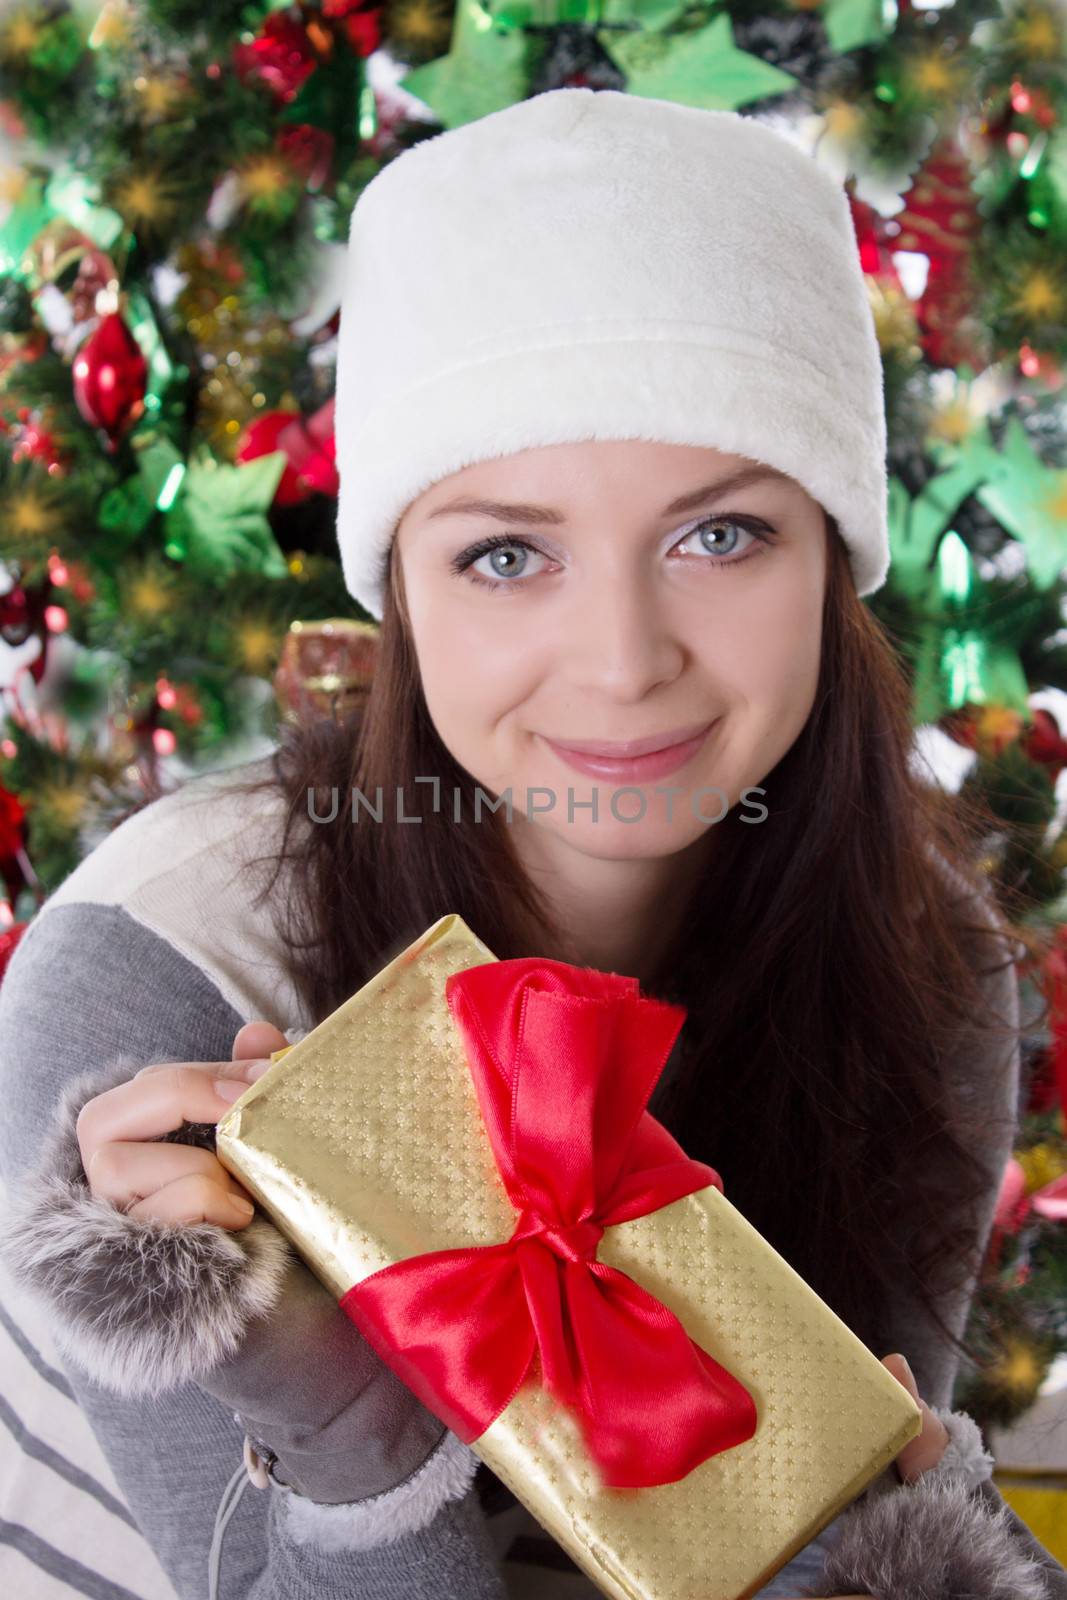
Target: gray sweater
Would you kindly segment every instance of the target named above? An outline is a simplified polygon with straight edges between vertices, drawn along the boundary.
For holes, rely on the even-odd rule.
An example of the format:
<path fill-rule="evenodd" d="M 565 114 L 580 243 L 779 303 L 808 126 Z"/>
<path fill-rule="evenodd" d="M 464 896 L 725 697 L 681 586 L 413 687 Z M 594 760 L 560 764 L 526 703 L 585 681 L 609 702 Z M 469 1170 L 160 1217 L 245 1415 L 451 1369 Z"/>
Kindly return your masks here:
<path fill-rule="evenodd" d="M 46 903 L 16 951 L 0 989 L 0 1174 L 13 1204 L 3 1257 L 53 1327 L 71 1389 L 92 1426 L 134 1518 L 181 1599 L 206 1596 L 213 1544 L 222 1600 L 500 1600 L 535 1595 L 558 1600 L 593 1600 L 599 1592 L 503 1486 L 451 1435 L 413 1457 L 410 1479 L 384 1493 L 375 1490 L 372 1468 L 385 1448 L 368 1448 L 367 1497 L 348 1504 L 314 1505 L 276 1484 L 243 1492 L 242 1433 L 235 1414 L 195 1381 L 178 1381 L 177 1367 L 147 1395 L 115 1381 L 147 1349 L 131 1323 L 101 1336 L 99 1316 L 75 1300 L 81 1262 L 92 1260 L 100 1218 L 71 1154 L 72 1114 L 85 1100 L 152 1061 L 229 1060 L 234 1034 L 246 1020 L 268 1019 L 294 1041 L 317 1021 L 304 1013 L 266 910 L 250 904 L 261 880 L 247 857 L 267 853 L 281 818 L 278 800 L 235 797 L 223 772 L 197 781 L 140 812 L 107 836 Z M 761 1596 L 856 1592 L 879 1580 L 886 1600 L 923 1593 L 931 1600 L 1067 1600 L 1067 1575 L 1008 1508 L 972 1454 L 958 1474 L 927 1475 L 915 1486 L 898 1486 L 892 1469 L 759 1591 Z M 988 1111 L 990 1188 L 978 1226 L 984 1239 L 1015 1128 L 1019 1052 L 967 1050 L 959 1064 L 960 1094 L 979 1096 Z M 927 1403 L 948 1411 L 957 1365 L 956 1355 L 903 1296 L 877 1353 L 904 1351 Z M 39 1241 L 71 1225 L 77 1256 L 45 1269 Z M 991 1004 L 1017 1018 L 1018 995 L 1012 969 L 989 980 Z M 948 1309 L 951 1325 L 962 1332 L 973 1288 Z M 61 1181 L 50 1183 L 50 1168 L 67 1162 Z"/>

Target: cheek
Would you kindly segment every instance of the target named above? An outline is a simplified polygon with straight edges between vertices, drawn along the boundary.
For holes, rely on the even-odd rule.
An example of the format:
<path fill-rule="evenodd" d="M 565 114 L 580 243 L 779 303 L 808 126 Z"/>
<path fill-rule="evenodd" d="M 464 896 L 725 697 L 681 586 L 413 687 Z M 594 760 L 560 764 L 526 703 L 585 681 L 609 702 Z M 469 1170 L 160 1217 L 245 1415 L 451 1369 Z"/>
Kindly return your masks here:
<path fill-rule="evenodd" d="M 413 644 L 427 709 L 439 737 L 460 763 L 476 774 L 495 758 L 499 759 L 500 726 L 534 693 L 541 668 L 535 648 L 516 650 L 515 624 L 495 614 L 480 617 L 474 625 L 470 609 L 445 603 L 422 607 L 409 600 Z"/>
<path fill-rule="evenodd" d="M 814 702 L 820 665 L 823 592 L 815 574 L 809 583 L 795 569 L 781 581 L 754 587 L 751 594 L 738 595 L 734 604 L 717 612 L 716 626 L 708 632 L 704 652 L 709 683 L 723 685 L 726 703 L 734 712 L 738 732 L 746 721 L 761 754 L 773 763 L 788 748 L 804 726 Z"/>

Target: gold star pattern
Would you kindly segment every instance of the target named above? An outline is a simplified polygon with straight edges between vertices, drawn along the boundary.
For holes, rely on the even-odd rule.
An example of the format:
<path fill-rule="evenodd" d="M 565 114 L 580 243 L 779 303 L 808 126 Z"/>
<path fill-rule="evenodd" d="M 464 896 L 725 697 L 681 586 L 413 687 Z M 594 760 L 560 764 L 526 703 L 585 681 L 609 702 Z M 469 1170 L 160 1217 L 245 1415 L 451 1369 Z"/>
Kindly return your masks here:
<path fill-rule="evenodd" d="M 913 304 L 903 292 L 892 285 L 882 285 L 871 275 L 866 275 L 866 285 L 880 350 L 885 354 L 891 353 L 915 361 L 921 358 L 921 350 L 918 340 L 918 322 Z"/>
<path fill-rule="evenodd" d="M 125 591 L 129 609 L 142 620 L 149 621 L 166 613 L 172 606 L 172 595 L 167 585 L 151 572 L 143 572 L 128 583 Z"/>
<path fill-rule="evenodd" d="M 453 7 L 450 0 L 399 0 L 387 8 L 389 21 L 388 34 L 396 44 L 410 48 L 421 56 L 431 58 L 434 52 L 443 52 L 448 49 L 453 17 Z"/>
<path fill-rule="evenodd" d="M 85 791 L 72 785 L 55 782 L 42 787 L 37 798 L 42 813 L 48 815 L 63 830 L 73 833 L 80 825 L 85 815 L 88 801 Z"/>
<path fill-rule="evenodd" d="M 1065 310 L 1065 299 L 1063 290 L 1048 271 L 1039 267 L 1030 273 L 1011 303 L 1023 315 L 1044 320 L 1060 320 Z"/>
<path fill-rule="evenodd" d="M 236 634 L 237 656 L 246 672 L 255 676 L 263 676 L 275 666 L 278 657 L 281 643 L 278 633 L 266 622 L 251 620 L 238 629 Z"/>
<path fill-rule="evenodd" d="M 249 158 L 238 167 L 236 173 L 241 194 L 251 210 L 266 213 L 287 208 L 291 204 L 300 186 L 293 169 L 279 156 L 272 152 L 261 152 Z"/>
<path fill-rule="evenodd" d="M 0 501 L 0 540 L 27 561 L 44 556 L 48 548 L 57 538 L 62 522 L 62 514 L 58 505 L 34 485 L 29 484 L 16 489 L 8 489 Z"/>
<path fill-rule="evenodd" d="M 182 99 L 182 88 L 176 79 L 158 74 L 143 74 L 134 78 L 132 85 L 141 108 L 148 118 L 159 121 L 167 118 L 178 106 Z"/>
<path fill-rule="evenodd" d="M 963 74 L 958 60 L 950 59 L 938 51 L 930 51 L 912 57 L 905 63 L 904 70 L 905 79 L 914 92 L 926 99 L 959 98 L 962 92 Z"/>
<path fill-rule="evenodd" d="M 1030 1347 L 1015 1338 L 1007 1343 L 1003 1356 L 990 1368 L 989 1379 L 997 1387 L 1011 1394 L 1023 1397 L 1035 1394 L 1045 1375 L 1047 1368 Z"/>
<path fill-rule="evenodd" d="M 1059 17 L 1054 15 L 1051 9 L 1040 5 L 1028 5 L 1020 8 L 1017 19 L 1011 29 L 1011 38 L 1026 56 L 1039 59 L 1060 60 L 1065 50 L 1064 26 Z"/>
<path fill-rule="evenodd" d="M 176 194 L 172 184 L 159 168 L 154 168 L 132 174 L 118 180 L 110 192 L 109 201 L 134 231 L 140 228 L 163 229 L 174 215 L 176 208 Z"/>
<path fill-rule="evenodd" d="M 0 30 L 0 57 L 13 60 L 26 60 L 37 47 L 43 37 L 42 14 L 37 6 L 17 11 Z"/>

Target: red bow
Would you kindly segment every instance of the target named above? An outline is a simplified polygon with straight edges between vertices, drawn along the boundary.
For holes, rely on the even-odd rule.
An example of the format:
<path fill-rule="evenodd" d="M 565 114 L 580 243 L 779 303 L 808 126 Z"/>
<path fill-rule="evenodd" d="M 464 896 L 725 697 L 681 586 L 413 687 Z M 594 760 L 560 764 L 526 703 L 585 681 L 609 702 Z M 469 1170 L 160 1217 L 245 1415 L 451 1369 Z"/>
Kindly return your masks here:
<path fill-rule="evenodd" d="M 688 1336 L 673 1312 L 628 1276 L 595 1258 L 604 1227 L 642 1216 L 720 1180 L 713 1167 L 689 1158 L 665 1128 L 644 1109 L 686 1016 L 685 1009 L 640 996 L 638 980 L 534 957 L 473 966 L 447 979 L 446 1000 L 461 1035 L 499 1173 L 519 1215 L 512 1237 L 498 1245 L 430 1251 L 384 1267 L 347 1291 L 339 1305 L 414 1393 L 466 1443 L 474 1442 L 507 1407 L 526 1378 L 537 1346 L 546 1389 L 577 1418 L 589 1454 L 609 1487 L 643 1487 L 677 1481 L 714 1454 L 744 1442 L 756 1431 L 756 1411 L 750 1392 Z"/>

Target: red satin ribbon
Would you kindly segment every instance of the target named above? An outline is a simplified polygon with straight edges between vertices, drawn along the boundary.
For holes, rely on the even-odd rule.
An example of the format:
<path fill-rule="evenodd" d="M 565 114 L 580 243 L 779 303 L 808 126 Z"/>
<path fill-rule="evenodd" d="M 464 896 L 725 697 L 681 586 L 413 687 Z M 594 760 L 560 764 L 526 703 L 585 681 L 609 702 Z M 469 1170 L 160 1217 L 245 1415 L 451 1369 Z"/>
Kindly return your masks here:
<path fill-rule="evenodd" d="M 589 1453 L 608 1487 L 644 1487 L 678 1481 L 710 1456 L 749 1440 L 757 1426 L 755 1406 L 749 1391 L 693 1340 L 668 1308 L 625 1274 L 595 1259 L 603 1228 L 647 1214 L 709 1184 L 723 1185 L 714 1168 L 690 1158 L 645 1107 L 687 1014 L 683 1008 L 640 996 L 638 980 L 538 958 L 519 958 L 470 967 L 446 980 L 446 999 L 460 1031 L 495 1160 L 518 1217 L 512 1237 L 497 1245 L 427 1252 L 382 1268 L 349 1290 L 338 1303 L 390 1367 L 467 1444 L 474 1442 L 505 1409 L 527 1377 L 536 1346 L 547 1390 L 576 1417 Z"/>

